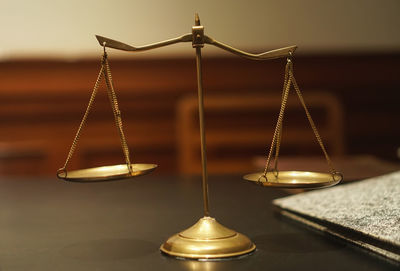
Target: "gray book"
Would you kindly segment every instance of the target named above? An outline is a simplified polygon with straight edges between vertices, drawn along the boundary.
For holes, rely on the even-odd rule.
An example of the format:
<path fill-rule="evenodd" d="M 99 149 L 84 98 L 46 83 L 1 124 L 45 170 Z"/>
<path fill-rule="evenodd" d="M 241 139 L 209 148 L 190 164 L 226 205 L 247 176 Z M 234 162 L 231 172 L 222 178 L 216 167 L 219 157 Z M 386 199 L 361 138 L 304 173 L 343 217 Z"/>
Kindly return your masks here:
<path fill-rule="evenodd" d="M 273 204 L 277 206 L 279 211 L 284 215 L 307 225 L 313 228 L 343 239 L 363 248 L 373 252 L 388 259 L 400 262 L 400 171 L 354 183 L 342 185 L 326 189 L 316 190 L 279 199 L 273 201 Z"/>

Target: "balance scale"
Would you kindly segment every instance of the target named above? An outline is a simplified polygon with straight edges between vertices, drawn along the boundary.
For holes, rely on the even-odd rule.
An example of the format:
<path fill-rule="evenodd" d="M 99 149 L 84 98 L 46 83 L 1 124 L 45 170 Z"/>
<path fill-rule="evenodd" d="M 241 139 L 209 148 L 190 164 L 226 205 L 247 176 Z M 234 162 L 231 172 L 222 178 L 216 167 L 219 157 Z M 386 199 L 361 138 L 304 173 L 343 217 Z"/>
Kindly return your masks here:
<path fill-rule="evenodd" d="M 202 62 L 201 51 L 206 43 L 242 57 L 252 60 L 267 60 L 281 58 L 286 58 L 286 63 L 281 106 L 272 141 L 267 157 L 264 171 L 250 174 L 243 177 L 248 182 L 266 187 L 287 188 L 320 188 L 332 186 L 340 182 L 343 178 L 342 174 L 335 170 L 305 103 L 294 76 L 293 67 L 293 54 L 298 46 L 291 46 L 265 52 L 258 54 L 254 54 L 239 50 L 216 40 L 204 34 L 204 28 L 200 23 L 199 15 L 195 14 L 195 24 L 192 28 L 192 32 L 176 38 L 138 47 L 133 46 L 101 36 L 96 36 L 99 43 L 103 48 L 103 54 L 100 71 L 87 107 L 68 154 L 64 166 L 57 171 L 58 178 L 72 182 L 89 182 L 110 181 L 130 178 L 147 174 L 157 168 L 156 164 L 131 163 L 128 146 L 124 135 L 121 114 L 113 84 L 106 48 L 111 48 L 131 52 L 137 52 L 150 50 L 183 42 L 191 42 L 196 54 L 197 81 L 202 167 L 202 187 L 203 193 L 204 215 L 199 221 L 189 228 L 170 237 L 160 248 L 161 252 L 174 257 L 194 259 L 217 259 L 235 257 L 253 252 L 257 246 L 246 236 L 222 225 L 214 218 L 209 215 L 208 181 L 204 119 L 204 109 L 202 75 Z M 126 164 L 114 165 L 68 171 L 67 166 L 77 146 L 82 131 L 95 99 L 100 82 L 104 78 L 107 88 L 107 92 L 115 119 Z M 330 172 L 326 173 L 298 171 L 278 171 L 278 162 L 282 131 L 282 124 L 289 92 L 291 85 L 293 85 L 302 106 L 312 129 L 330 168 Z M 272 160 L 274 160 L 274 166 L 270 169 Z"/>

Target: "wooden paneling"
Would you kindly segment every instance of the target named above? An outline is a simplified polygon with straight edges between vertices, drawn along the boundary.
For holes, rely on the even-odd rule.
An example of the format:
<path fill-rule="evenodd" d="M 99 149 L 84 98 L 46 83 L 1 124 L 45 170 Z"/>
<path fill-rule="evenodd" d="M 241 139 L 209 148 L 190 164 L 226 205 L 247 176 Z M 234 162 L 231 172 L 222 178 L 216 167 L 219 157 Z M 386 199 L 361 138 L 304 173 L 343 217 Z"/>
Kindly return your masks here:
<path fill-rule="evenodd" d="M 276 125 L 276 116 L 280 109 L 282 97 L 280 93 L 271 93 L 267 95 L 249 95 L 241 92 L 241 95 L 208 95 L 205 99 L 205 117 L 207 121 L 206 137 L 207 141 L 208 167 L 210 173 L 242 173 L 254 170 L 254 159 L 256 155 L 265 157 L 269 149 Z M 182 99 L 178 105 L 177 123 L 178 153 L 180 172 L 190 174 L 201 172 L 201 158 L 199 154 L 199 144 L 200 140 L 198 122 L 198 101 L 195 95 Z M 338 156 L 344 154 L 343 137 L 343 117 L 341 104 L 334 96 L 323 91 L 308 92 L 306 96 L 308 110 L 313 111 L 315 121 L 318 121 L 318 133 L 323 139 L 324 146 L 328 148 L 330 154 Z M 285 105 L 280 150 L 280 154 L 296 154 L 300 155 L 323 154 L 306 116 L 305 112 L 296 95 L 290 95 L 292 99 L 288 99 Z"/>
<path fill-rule="evenodd" d="M 53 174 L 63 163 L 87 103 L 99 69 L 100 59 L 69 62 L 48 60 L 32 60 L 8 61 L 0 63 L 0 141 L 5 147 L 0 148 L 0 172 L 24 173 L 24 166 L 33 160 L 39 164 L 29 171 L 33 174 Z M 399 66 L 400 54 L 330 55 L 297 56 L 294 63 L 295 75 L 303 92 L 323 89 L 336 96 L 343 105 L 344 117 L 345 150 L 349 154 L 369 153 L 384 158 L 395 159 L 400 137 L 400 109 Z M 110 62 L 125 129 L 134 161 L 160 163 L 160 172 L 174 172 L 178 169 L 176 140 L 176 107 L 181 97 L 196 94 L 195 59 L 111 59 Z M 208 58 L 205 54 L 203 68 L 205 94 L 239 95 L 243 94 L 264 95 L 280 93 L 283 81 L 284 60 L 275 60 L 267 62 L 254 62 L 238 58 Z M 102 89 L 84 131 L 76 154 L 72 160 L 71 167 L 84 167 L 123 161 L 116 130 L 113 123 L 113 117 L 105 93 Z M 29 156 L 23 155 L 21 146 L 26 146 Z M 274 120 L 277 115 L 270 115 Z"/>

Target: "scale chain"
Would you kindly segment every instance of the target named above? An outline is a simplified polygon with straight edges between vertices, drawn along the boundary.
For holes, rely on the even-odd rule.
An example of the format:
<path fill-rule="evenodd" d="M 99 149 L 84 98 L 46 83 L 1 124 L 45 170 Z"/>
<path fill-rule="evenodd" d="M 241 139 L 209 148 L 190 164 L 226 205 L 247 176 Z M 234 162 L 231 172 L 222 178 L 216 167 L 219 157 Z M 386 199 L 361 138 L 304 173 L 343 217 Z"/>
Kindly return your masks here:
<path fill-rule="evenodd" d="M 104 77 L 106 83 L 108 96 L 110 101 L 119 135 L 128 170 L 132 175 L 132 169 L 130 160 L 129 151 L 125 136 L 123 132 L 121 113 L 119 109 L 116 95 L 113 86 L 111 73 L 108 62 L 107 57 L 107 53 L 104 51 L 103 57 L 101 63 L 101 68 L 97 78 L 87 107 L 78 129 L 75 136 L 72 144 L 63 167 L 58 170 L 57 173 L 58 175 L 64 172 L 66 174 L 66 169 L 79 141 L 82 130 L 85 125 L 95 99 L 100 82 L 102 77 Z"/>
<path fill-rule="evenodd" d="M 75 150 L 81 134 L 81 132 L 86 123 L 89 114 L 95 99 L 100 82 L 103 75 L 104 67 L 103 65 L 102 65 L 99 73 L 94 86 L 88 105 L 85 112 L 78 129 L 75 136 L 63 167 L 58 170 L 57 174 L 63 173 L 61 172 L 66 172 L 66 168 Z M 104 56 L 102 61 L 103 62 L 104 60 Z"/>
<path fill-rule="evenodd" d="M 278 170 L 278 159 L 279 155 L 280 147 L 282 136 L 282 130 L 284 114 L 284 110 L 283 109 L 280 125 L 280 129 L 278 130 L 277 141 L 275 148 L 274 168 L 274 171 L 276 175 L 276 178 L 279 173 Z M 282 101 L 284 101 L 285 93 L 290 91 L 288 90 L 290 89 L 286 90 L 288 87 L 289 86 L 290 88 L 290 82 L 288 85 L 289 75 L 288 71 L 289 65 L 286 65 L 285 68 L 284 82 L 282 94 Z M 289 97 L 286 97 L 286 102 L 288 98 Z M 285 105 L 286 107 L 286 103 L 285 101 Z"/>
<path fill-rule="evenodd" d="M 289 55 L 285 69 L 285 74 L 281 106 L 279 114 L 270 149 L 268 154 L 265 168 L 263 174 L 259 177 L 259 183 L 263 177 L 268 182 L 267 175 L 269 168 L 272 154 L 275 148 L 274 170 L 273 170 L 276 177 L 277 177 L 279 173 L 278 168 L 278 162 L 282 133 L 282 126 L 284 114 L 287 102 L 291 84 L 294 86 L 296 93 L 305 112 L 308 120 L 316 138 L 323 152 L 331 172 L 332 176 L 340 175 L 341 178 L 341 173 L 336 171 L 333 166 L 333 164 L 326 150 L 321 137 L 309 112 L 302 95 L 299 87 L 294 76 L 293 67 L 293 63 L 291 59 L 291 55 Z"/>
<path fill-rule="evenodd" d="M 117 98 L 114 89 L 111 73 L 111 71 L 108 63 L 107 56 L 106 56 L 104 60 L 105 69 L 103 69 L 103 72 L 107 87 L 107 91 L 108 95 L 114 115 L 116 126 L 117 126 L 121 144 L 122 146 L 123 152 L 129 172 L 132 174 L 132 169 L 130 159 L 129 150 L 123 130 L 122 123 L 121 115 L 121 111 L 119 109 Z"/>
<path fill-rule="evenodd" d="M 288 97 L 290 86 L 291 81 L 291 77 L 289 75 L 288 77 L 289 66 L 289 62 L 288 62 L 285 69 L 285 81 L 283 89 L 282 100 L 281 106 L 279 114 L 272 141 L 268 156 L 267 155 L 267 160 L 263 175 L 259 178 L 263 177 L 267 180 L 266 174 L 267 174 L 269 167 L 272 154 L 274 150 L 275 147 L 276 149 L 276 159 L 278 155 L 279 151 L 279 146 L 277 146 L 277 137 L 280 146 L 280 142 L 282 123 L 285 109 Z M 277 168 L 274 169 L 277 171 Z M 277 166 L 277 161 L 276 164 Z"/>
<path fill-rule="evenodd" d="M 330 168 L 332 174 L 336 174 L 337 172 L 334 168 L 331 160 L 326 150 L 321 137 L 309 112 L 302 95 L 298 85 L 294 77 L 293 70 L 293 64 L 291 64 L 289 72 L 290 77 L 292 80 L 293 85 L 301 103 L 304 109 L 309 122 L 313 130 L 315 136 L 325 156 L 327 162 Z"/>

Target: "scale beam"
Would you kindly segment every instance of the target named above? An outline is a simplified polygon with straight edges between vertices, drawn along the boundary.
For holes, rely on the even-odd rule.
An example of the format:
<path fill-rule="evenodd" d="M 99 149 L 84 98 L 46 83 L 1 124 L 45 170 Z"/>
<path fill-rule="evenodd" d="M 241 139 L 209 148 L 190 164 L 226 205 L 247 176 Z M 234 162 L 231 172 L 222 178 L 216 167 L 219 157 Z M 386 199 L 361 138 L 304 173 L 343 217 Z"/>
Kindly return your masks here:
<path fill-rule="evenodd" d="M 240 56 L 246 58 L 254 60 L 267 60 L 286 57 L 297 49 L 296 45 L 281 48 L 264 52 L 258 54 L 254 54 L 237 49 L 231 46 L 218 41 L 204 34 L 204 43 L 212 45 L 229 52 Z M 159 42 L 141 46 L 136 47 L 131 45 L 102 36 L 96 35 L 96 38 L 101 46 L 103 46 L 119 50 L 128 51 L 130 52 L 143 51 L 159 48 L 182 42 L 193 42 L 193 35 L 189 33 L 179 37 Z"/>
<path fill-rule="evenodd" d="M 142 46 L 136 47 L 105 37 L 97 35 L 96 34 L 96 38 L 101 46 L 103 46 L 115 49 L 126 51 L 144 51 L 166 46 L 181 42 L 191 42 L 192 40 L 192 34 L 189 33 L 179 37 L 159 42 L 146 45 Z"/>
<path fill-rule="evenodd" d="M 254 54 L 243 51 L 230 46 L 206 36 L 205 37 L 205 43 L 213 45 L 224 50 L 240 56 L 243 57 L 254 60 L 267 60 L 279 58 L 286 57 L 291 53 L 292 53 L 297 49 L 296 45 L 286 47 L 273 50 L 257 54 Z"/>

